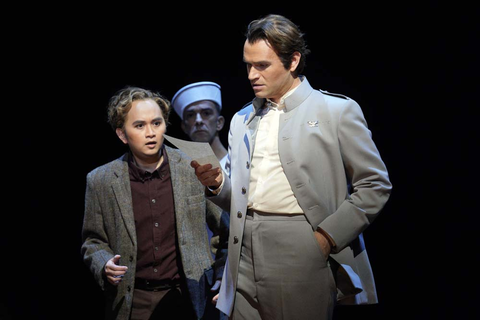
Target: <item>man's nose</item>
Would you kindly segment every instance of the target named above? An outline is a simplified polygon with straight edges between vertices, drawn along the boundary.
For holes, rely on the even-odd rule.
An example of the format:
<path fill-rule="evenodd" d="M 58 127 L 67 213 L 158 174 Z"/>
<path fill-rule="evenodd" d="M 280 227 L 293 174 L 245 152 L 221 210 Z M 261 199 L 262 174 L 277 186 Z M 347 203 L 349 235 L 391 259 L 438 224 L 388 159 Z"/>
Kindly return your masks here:
<path fill-rule="evenodd" d="M 195 122 L 198 123 L 203 123 L 203 119 L 200 114 L 201 113 L 197 113 L 196 115 Z"/>
<path fill-rule="evenodd" d="M 155 135 L 155 130 L 151 127 L 153 126 L 147 125 L 146 128 L 146 132 L 145 132 L 147 137 L 151 137 Z"/>
<path fill-rule="evenodd" d="M 248 79 L 251 81 L 257 79 L 258 77 L 258 73 L 255 68 L 252 67 L 247 70 L 248 75 Z"/>

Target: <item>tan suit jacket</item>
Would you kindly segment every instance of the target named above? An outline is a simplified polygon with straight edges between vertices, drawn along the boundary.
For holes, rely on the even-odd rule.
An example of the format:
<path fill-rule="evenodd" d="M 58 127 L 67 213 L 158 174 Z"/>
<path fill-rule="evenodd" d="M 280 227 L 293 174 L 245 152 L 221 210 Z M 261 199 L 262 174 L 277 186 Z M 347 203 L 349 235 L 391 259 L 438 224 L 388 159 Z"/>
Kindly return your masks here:
<path fill-rule="evenodd" d="M 376 217 L 388 200 L 392 187 L 388 177 L 388 172 L 373 141 L 360 107 L 354 100 L 340 95 L 334 95 L 313 89 L 303 76 L 301 85 L 285 100 L 286 111 L 280 118 L 278 145 L 281 163 L 290 185 L 313 230 L 319 227 L 328 232 L 336 244 L 332 266 L 337 277 L 337 283 L 339 302 L 352 304 L 377 303 L 377 298 L 373 276 L 363 240 L 362 233 Z M 230 175 L 225 175 L 224 185 L 219 195 L 209 198 L 231 214 L 228 259 L 217 308 L 230 315 L 234 301 L 243 232 L 247 207 L 251 157 L 253 153 L 256 132 L 260 117 L 257 113 L 264 104 L 265 99 L 256 99 L 235 114 L 230 124 L 229 141 L 229 161 Z"/>

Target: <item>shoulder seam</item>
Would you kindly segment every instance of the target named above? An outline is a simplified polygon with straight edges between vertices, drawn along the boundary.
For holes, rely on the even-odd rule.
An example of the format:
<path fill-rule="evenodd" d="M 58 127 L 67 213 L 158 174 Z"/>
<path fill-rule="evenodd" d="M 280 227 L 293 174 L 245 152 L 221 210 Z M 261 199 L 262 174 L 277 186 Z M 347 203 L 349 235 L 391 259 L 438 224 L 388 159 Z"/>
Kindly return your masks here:
<path fill-rule="evenodd" d="M 340 98 L 347 100 L 349 100 L 351 99 L 347 96 L 341 94 L 328 92 L 329 91 L 319 89 L 320 92 L 326 95 L 327 95 Z"/>

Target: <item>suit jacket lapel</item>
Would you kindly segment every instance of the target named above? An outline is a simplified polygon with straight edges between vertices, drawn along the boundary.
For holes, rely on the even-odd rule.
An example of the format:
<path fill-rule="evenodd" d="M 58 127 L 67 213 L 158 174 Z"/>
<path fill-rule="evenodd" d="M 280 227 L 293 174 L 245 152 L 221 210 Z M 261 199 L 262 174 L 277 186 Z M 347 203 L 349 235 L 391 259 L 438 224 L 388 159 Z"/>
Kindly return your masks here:
<path fill-rule="evenodd" d="M 309 97 L 313 90 L 308 81 L 305 77 L 301 77 L 302 82 L 292 94 L 285 99 L 285 104 L 286 112 L 280 115 L 279 124 L 279 141 L 282 139 L 290 139 L 292 134 L 291 131 L 292 127 L 287 125 L 290 119 L 294 117 L 298 110 L 297 106 L 299 106 Z M 307 116 L 311 116 L 310 112 Z M 296 130 L 299 128 L 294 128 L 292 129 Z M 316 120 L 313 117 L 312 120 Z"/>
<path fill-rule="evenodd" d="M 126 154 L 118 160 L 115 167 L 113 168 L 112 187 L 117 202 L 124 222 L 132 242 L 135 247 L 137 245 L 136 236 L 136 230 L 133 209 L 132 197 L 130 185 L 130 181 L 128 165 L 128 154 Z"/>

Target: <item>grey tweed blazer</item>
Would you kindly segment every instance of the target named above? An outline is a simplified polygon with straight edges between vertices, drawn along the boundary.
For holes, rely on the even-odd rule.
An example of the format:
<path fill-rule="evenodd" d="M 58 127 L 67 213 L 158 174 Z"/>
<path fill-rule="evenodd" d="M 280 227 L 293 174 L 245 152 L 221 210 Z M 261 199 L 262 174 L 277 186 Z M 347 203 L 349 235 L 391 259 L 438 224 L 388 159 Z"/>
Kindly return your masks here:
<path fill-rule="evenodd" d="M 84 261 L 106 295 L 106 319 L 128 319 L 131 311 L 137 255 L 137 241 L 129 177 L 128 162 L 128 153 L 118 159 L 97 168 L 87 174 L 87 179 L 81 253 Z M 226 225 L 222 223 L 222 210 L 211 202 L 205 199 L 204 188 L 199 182 L 189 164 L 191 160 L 179 150 L 165 146 L 169 161 L 174 198 L 177 234 L 183 268 L 190 296 L 198 318 L 202 317 L 206 305 L 205 292 L 213 280 L 221 278 L 226 258 L 228 230 Z M 116 254 L 121 255 L 120 264 L 128 266 L 128 271 L 120 284 L 116 288 L 106 280 L 103 271 L 105 263 Z M 206 222 L 215 235 L 219 235 L 221 244 L 216 253 L 216 261 L 213 261 L 206 228 Z"/>

